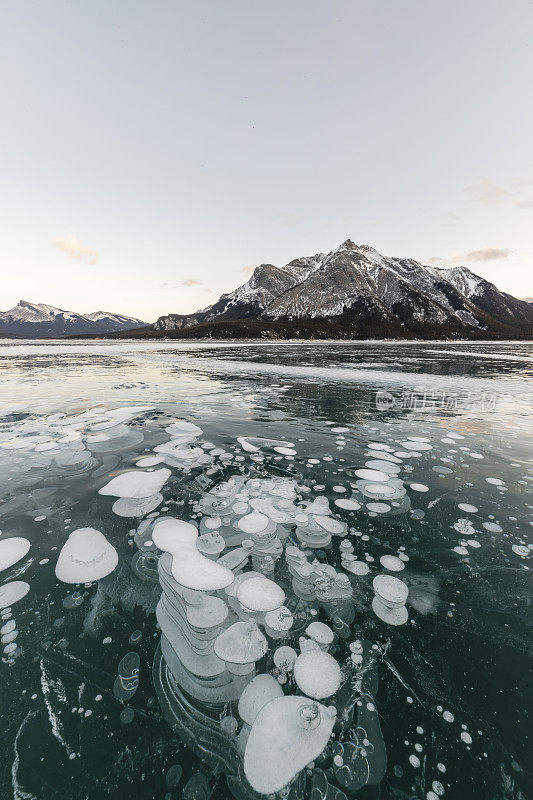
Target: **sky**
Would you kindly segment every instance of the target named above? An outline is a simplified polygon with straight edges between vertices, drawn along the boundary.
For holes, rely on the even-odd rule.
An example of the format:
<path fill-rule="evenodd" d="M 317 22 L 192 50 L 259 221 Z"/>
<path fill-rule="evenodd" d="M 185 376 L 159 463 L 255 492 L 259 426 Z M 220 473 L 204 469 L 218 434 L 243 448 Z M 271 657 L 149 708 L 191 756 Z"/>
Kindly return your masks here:
<path fill-rule="evenodd" d="M 249 278 L 251 269 L 262 262 L 282 265 L 297 257 L 332 250 L 347 238 L 370 245 L 385 255 L 407 257 L 438 266 L 464 265 L 518 297 L 533 296 L 533 44 L 533 4 L 528 0 L 268 0 L 94 0 L 0 1 L 0 310 L 11 308 L 20 298 L 82 312 L 104 309 L 152 321 L 166 313 L 188 313 L 208 305 Z"/>

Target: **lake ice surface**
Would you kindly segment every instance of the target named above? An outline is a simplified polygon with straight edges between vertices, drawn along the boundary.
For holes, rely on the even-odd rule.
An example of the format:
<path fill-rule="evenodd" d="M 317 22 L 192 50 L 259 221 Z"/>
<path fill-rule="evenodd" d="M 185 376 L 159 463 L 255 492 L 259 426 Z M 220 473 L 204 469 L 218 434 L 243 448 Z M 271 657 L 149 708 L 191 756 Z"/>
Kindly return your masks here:
<path fill-rule="evenodd" d="M 24 800 L 97 800 L 108 797 L 200 800 L 258 797 L 241 779 L 247 732 L 234 701 L 213 709 L 199 701 L 192 713 L 186 702 L 163 704 L 156 666 L 163 663 L 155 608 L 162 590 L 157 573 L 158 548 L 151 537 L 157 519 L 177 518 L 198 524 L 203 548 L 190 563 L 220 553 L 220 524 L 209 492 L 235 476 L 244 484 L 231 519 L 266 515 L 269 524 L 231 528 L 236 538 L 286 529 L 288 537 L 271 575 L 285 590 L 284 611 L 267 612 L 268 654 L 255 664 L 258 674 L 272 674 L 287 697 L 301 695 L 286 650 L 310 663 L 323 646 L 341 667 L 342 685 L 323 705 L 335 707 L 336 721 L 326 749 L 291 783 L 290 800 L 349 797 L 522 799 L 532 792 L 530 670 L 532 590 L 531 500 L 533 347 L 527 343 L 348 342 L 344 343 L 10 342 L 0 342 L 0 523 L 5 568 L 0 572 L 2 675 L 0 713 L 2 721 L 1 796 Z M 306 756 L 294 718 L 277 698 L 269 713 L 257 706 L 253 716 L 284 726 L 283 749 L 269 741 L 268 728 L 258 728 L 248 752 L 251 780 L 264 787 L 291 767 L 282 752 L 294 745 L 295 763 Z M 301 599 L 286 567 L 297 569 L 302 551 L 319 571 L 349 577 L 349 600 Z M 107 574 L 93 583 L 74 585 L 57 580 L 55 566 L 71 532 L 89 528 L 101 533 L 98 550 L 74 555 L 80 575 Z M 225 548 L 224 569 L 264 569 L 266 560 L 235 542 Z M 224 618 L 218 594 L 239 611 L 237 598 L 222 590 L 191 614 L 196 626 Z M 277 479 L 296 489 L 294 499 L 262 496 L 261 480 Z M 314 623 L 328 625 L 334 642 L 323 644 L 305 632 Z M 121 490 L 109 497 L 99 491 L 111 482 Z M 376 392 L 385 393 L 386 403 L 376 408 Z M 258 746 L 267 767 L 253 754 Z M 374 581 L 385 573 L 396 580 Z"/>

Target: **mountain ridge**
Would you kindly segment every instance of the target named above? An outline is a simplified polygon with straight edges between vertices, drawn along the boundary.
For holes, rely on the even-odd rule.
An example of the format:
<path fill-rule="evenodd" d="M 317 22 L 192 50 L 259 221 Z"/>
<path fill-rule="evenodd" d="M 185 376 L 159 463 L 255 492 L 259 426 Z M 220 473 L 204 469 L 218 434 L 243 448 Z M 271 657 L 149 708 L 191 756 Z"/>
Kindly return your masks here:
<path fill-rule="evenodd" d="M 332 251 L 295 259 L 280 268 L 266 263 L 258 266 L 248 281 L 233 291 L 222 295 L 214 304 L 192 314 L 171 314 L 160 317 L 153 325 L 154 335 L 200 338 L 205 336 L 240 337 L 244 335 L 280 338 L 307 335 L 324 337 L 333 332 L 342 338 L 365 338 L 369 335 L 386 338 L 533 338 L 533 315 L 531 305 L 498 290 L 496 286 L 462 265 L 449 268 L 427 266 L 408 258 L 385 257 L 369 245 L 358 245 L 348 239 Z"/>
<path fill-rule="evenodd" d="M 11 338 L 61 338 L 71 335 L 97 335 L 144 327 L 147 323 L 136 318 L 110 312 L 100 311 L 82 314 L 41 303 L 33 303 L 21 299 L 12 309 L 0 313 L 0 336 Z"/>

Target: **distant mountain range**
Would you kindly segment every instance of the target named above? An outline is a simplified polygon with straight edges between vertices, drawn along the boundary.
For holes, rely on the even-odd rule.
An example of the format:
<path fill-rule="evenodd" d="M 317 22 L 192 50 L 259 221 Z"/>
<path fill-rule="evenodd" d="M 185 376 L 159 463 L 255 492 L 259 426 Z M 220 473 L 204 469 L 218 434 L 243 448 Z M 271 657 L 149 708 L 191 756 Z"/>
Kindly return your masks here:
<path fill-rule="evenodd" d="M 8 311 L 0 312 L 0 337 L 19 338 L 58 338 L 88 334 L 98 335 L 141 327 L 146 327 L 147 323 L 138 319 L 108 312 L 99 311 L 87 314 L 81 314 L 42 304 L 34 304 L 21 299 L 18 304 Z"/>
<path fill-rule="evenodd" d="M 223 295 L 213 305 L 190 315 L 170 314 L 159 318 L 153 326 L 136 331 L 134 335 L 170 338 L 336 338 L 353 339 L 370 338 L 473 339 L 533 337 L 533 306 L 498 290 L 496 286 L 464 267 L 440 268 L 423 265 L 412 259 L 385 257 L 369 246 L 347 240 L 333 251 L 294 260 L 281 268 L 267 263 L 257 267 L 248 281 L 234 291 Z"/>
<path fill-rule="evenodd" d="M 340 339 L 389 338 L 416 339 L 533 339 L 533 304 L 502 292 L 493 284 L 463 267 L 441 268 L 423 265 L 413 259 L 382 256 L 374 248 L 347 240 L 333 251 L 296 259 L 281 267 L 265 264 L 258 265 L 248 281 L 232 292 L 222 295 L 213 305 L 192 314 L 171 314 L 160 317 L 152 326 L 130 317 L 104 312 L 77 314 L 49 306 L 22 301 L 10 311 L 0 313 L 0 336 L 46 337 L 83 336 L 170 338 L 336 338 Z"/>

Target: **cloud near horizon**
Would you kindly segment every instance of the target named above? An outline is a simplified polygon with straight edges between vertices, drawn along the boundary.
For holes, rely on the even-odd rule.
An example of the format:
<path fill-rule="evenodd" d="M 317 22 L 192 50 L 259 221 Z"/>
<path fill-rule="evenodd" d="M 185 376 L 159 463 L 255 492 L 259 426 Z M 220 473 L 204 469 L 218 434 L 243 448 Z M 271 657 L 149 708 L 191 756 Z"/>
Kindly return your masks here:
<path fill-rule="evenodd" d="M 201 281 L 194 279 L 184 279 L 186 280 L 178 281 L 176 285 L 180 287 L 187 287 L 198 286 L 202 285 L 202 281 Z"/>
<path fill-rule="evenodd" d="M 427 260 L 432 265 L 444 264 L 460 264 L 466 262 L 480 262 L 496 260 L 502 260 L 507 259 L 512 252 L 510 249 L 485 246 L 479 249 L 470 251 L 464 254 L 457 254 L 449 258 L 433 257 Z"/>
<path fill-rule="evenodd" d="M 468 252 L 463 258 L 465 260 L 477 262 L 483 261 L 507 259 L 512 251 L 506 248 L 484 247 L 480 249 Z"/>
<path fill-rule="evenodd" d="M 95 264 L 97 259 L 97 254 L 95 250 L 88 246 L 83 244 L 77 236 L 70 234 L 53 240 L 52 245 L 61 250 L 70 257 L 91 264 Z"/>
<path fill-rule="evenodd" d="M 470 199 L 488 205 L 503 203 L 508 203 L 520 208 L 529 208 L 533 207 L 533 200 L 528 197 L 524 198 L 517 197 L 517 192 L 509 190 L 505 187 L 487 180 L 485 180 L 464 189 L 470 198 Z M 519 192 L 529 187 L 530 182 L 526 181 L 517 187 Z"/>

